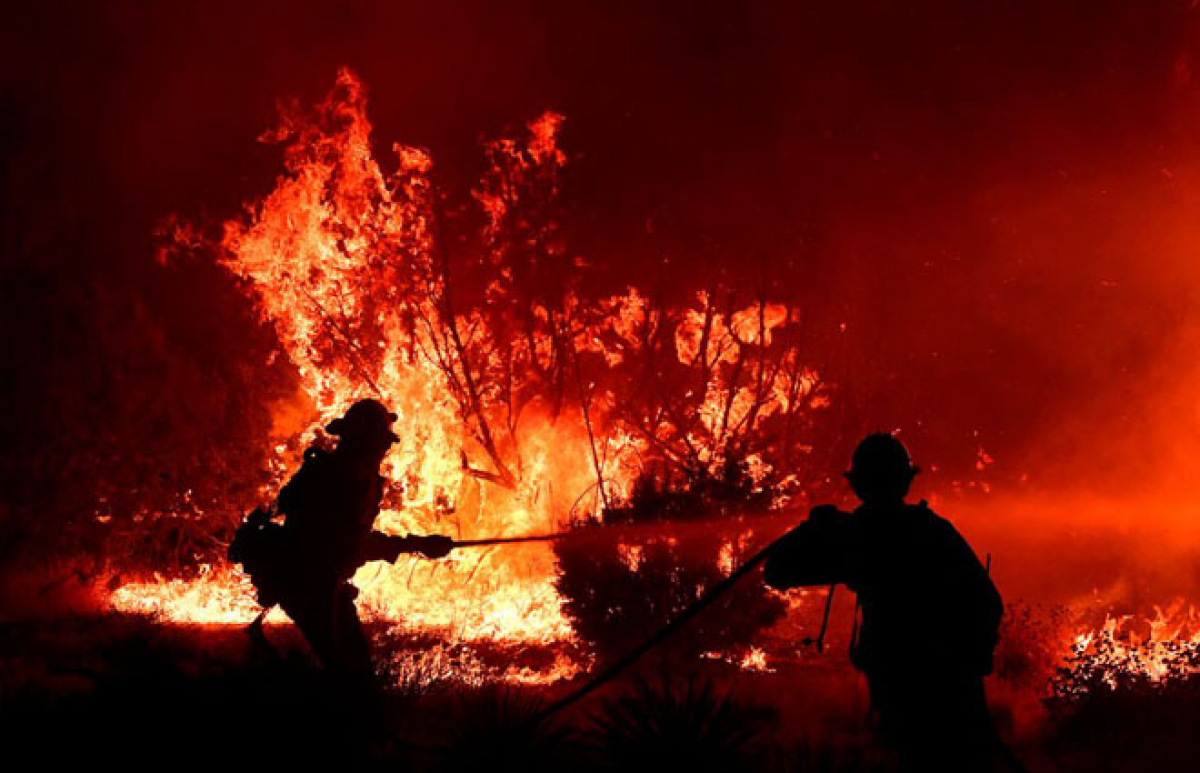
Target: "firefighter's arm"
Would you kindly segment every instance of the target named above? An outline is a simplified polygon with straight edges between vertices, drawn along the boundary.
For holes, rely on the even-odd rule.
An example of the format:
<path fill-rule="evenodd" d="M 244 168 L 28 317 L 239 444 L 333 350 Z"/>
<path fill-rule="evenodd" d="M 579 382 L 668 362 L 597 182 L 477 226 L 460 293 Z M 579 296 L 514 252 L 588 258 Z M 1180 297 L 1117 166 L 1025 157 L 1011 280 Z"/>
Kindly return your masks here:
<path fill-rule="evenodd" d="M 801 524 L 790 531 L 774 546 L 764 565 L 764 582 L 773 588 L 784 590 L 803 584 L 797 579 L 798 554 L 802 551 L 805 538 L 810 530 L 806 528 L 807 524 Z"/>
<path fill-rule="evenodd" d="M 389 562 L 395 561 L 402 553 L 419 553 L 428 558 L 435 559 L 443 557 L 448 554 L 454 545 L 454 541 L 449 537 L 442 535 L 391 535 L 376 531 L 372 531 L 367 539 L 365 560 L 370 561 L 381 560 Z"/>
<path fill-rule="evenodd" d="M 825 586 L 845 581 L 843 547 L 840 533 L 845 515 L 831 505 L 813 507 L 807 520 L 780 539 L 764 564 L 764 581 L 776 590 L 804 586 Z"/>

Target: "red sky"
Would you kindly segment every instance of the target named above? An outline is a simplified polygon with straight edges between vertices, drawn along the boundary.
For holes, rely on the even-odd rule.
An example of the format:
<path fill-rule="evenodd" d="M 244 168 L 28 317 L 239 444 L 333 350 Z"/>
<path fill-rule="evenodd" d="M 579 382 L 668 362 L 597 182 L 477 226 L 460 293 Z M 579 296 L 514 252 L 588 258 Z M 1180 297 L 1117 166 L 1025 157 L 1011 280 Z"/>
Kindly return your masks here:
<path fill-rule="evenodd" d="M 430 147 L 447 181 L 468 186 L 480 160 L 478 140 L 511 130 L 547 108 L 567 115 L 564 145 L 572 159 L 568 190 L 577 242 L 610 285 L 668 277 L 777 276 L 787 264 L 819 327 L 848 322 L 846 345 L 872 366 L 853 386 L 870 423 L 903 426 L 927 458 L 949 448 L 964 468 L 983 443 L 1006 474 L 1060 475 L 1090 484 L 1093 460 L 1122 486 L 1153 479 L 1152 472 L 1188 457 L 1199 425 L 1190 390 L 1196 359 L 1200 83 L 1196 83 L 1196 12 L 1188 2 L 945 2 L 613 3 L 12 3 L 7 7 L 0 84 L 6 343 L 9 435 L 35 441 L 21 414 L 44 394 L 71 395 L 83 405 L 95 390 L 115 391 L 108 339 L 79 334 L 102 327 L 98 296 L 117 307 L 140 306 L 162 329 L 163 348 L 207 363 L 227 355 L 204 349 L 247 321 L 240 296 L 218 271 L 180 278 L 153 265 L 152 227 L 170 212 L 222 220 L 269 187 L 281 168 L 278 148 L 253 141 L 273 121 L 278 98 L 317 99 L 346 64 L 367 82 L 380 153 L 395 140 Z"/>

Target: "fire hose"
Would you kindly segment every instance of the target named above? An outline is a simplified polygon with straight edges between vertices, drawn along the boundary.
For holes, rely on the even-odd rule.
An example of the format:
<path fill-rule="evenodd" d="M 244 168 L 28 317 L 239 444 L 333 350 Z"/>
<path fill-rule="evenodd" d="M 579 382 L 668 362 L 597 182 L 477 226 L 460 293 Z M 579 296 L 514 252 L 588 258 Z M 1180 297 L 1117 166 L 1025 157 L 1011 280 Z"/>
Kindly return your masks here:
<path fill-rule="evenodd" d="M 614 678 L 649 651 L 675 633 L 766 559 L 781 537 L 760 550 L 723 580 L 710 588 L 698 599 L 650 637 L 619 659 L 610 664 L 584 684 L 533 715 L 533 721 L 540 722 L 577 702 Z M 574 535 L 568 532 L 554 534 L 455 541 L 454 548 L 521 542 L 550 541 Z M 425 747 L 419 744 L 407 744 L 412 748 L 419 750 L 436 751 L 433 747 Z M 830 605 L 826 603 L 826 623 Z M 822 638 L 826 626 L 822 624 Z"/>
<path fill-rule="evenodd" d="M 687 607 L 660 629 L 622 657 L 607 666 L 581 686 L 550 704 L 535 715 L 536 720 L 541 721 L 576 703 L 610 681 L 676 632 L 733 587 L 739 581 L 765 561 L 788 533 L 784 533 L 757 552 L 720 582 L 707 589 L 695 602 Z M 565 537 L 571 533 L 558 533 L 545 535 L 484 539 L 455 542 L 454 547 L 464 547 L 521 542 L 550 541 Z M 990 740 L 996 753 L 1015 773 L 1027 773 L 1027 769 L 1007 743 L 993 730 Z M 828 589 L 820 631 L 816 639 L 806 638 L 804 644 L 815 644 L 819 652 L 823 651 L 823 645 L 828 626 L 836 584 L 832 584 Z"/>
<path fill-rule="evenodd" d="M 706 590 L 697 601 L 687 607 L 658 631 L 624 656 L 610 664 L 581 687 L 552 703 L 538 714 L 538 719 L 544 719 L 577 702 L 612 679 L 639 659 L 647 652 L 672 635 L 731 588 L 742 578 L 767 559 L 782 536 L 761 549 L 723 580 Z"/>
<path fill-rule="evenodd" d="M 466 540 L 453 540 L 452 549 L 468 547 L 488 546 L 502 544 L 553 541 L 573 535 L 570 531 L 540 535 L 486 538 Z"/>
<path fill-rule="evenodd" d="M 625 655 L 609 665 L 583 685 L 542 710 L 539 716 L 545 718 L 572 705 L 614 678 L 689 622 L 768 558 L 773 550 L 786 534 L 761 549 L 720 582 L 707 589 L 700 597 L 655 633 Z M 547 541 L 575 536 L 578 532 L 562 532 L 549 534 L 454 541 L 453 548 Z M 817 638 L 806 637 L 802 643 L 815 646 L 819 652 L 823 652 L 836 584 L 829 586 L 824 607 L 820 630 Z"/>
<path fill-rule="evenodd" d="M 768 558 L 771 552 L 783 537 L 779 537 L 760 550 L 721 581 L 707 589 L 699 598 L 646 640 L 626 654 L 606 667 L 582 686 L 556 701 L 541 711 L 539 717 L 544 718 L 556 713 L 575 703 L 611 680 L 685 625 Z M 452 549 L 506 544 L 554 541 L 564 538 L 580 536 L 579 532 L 561 532 L 549 534 L 458 540 L 453 540 Z M 830 585 L 818 639 L 805 639 L 804 644 L 815 644 L 819 651 L 823 651 L 823 644 L 829 620 L 835 586 Z"/>

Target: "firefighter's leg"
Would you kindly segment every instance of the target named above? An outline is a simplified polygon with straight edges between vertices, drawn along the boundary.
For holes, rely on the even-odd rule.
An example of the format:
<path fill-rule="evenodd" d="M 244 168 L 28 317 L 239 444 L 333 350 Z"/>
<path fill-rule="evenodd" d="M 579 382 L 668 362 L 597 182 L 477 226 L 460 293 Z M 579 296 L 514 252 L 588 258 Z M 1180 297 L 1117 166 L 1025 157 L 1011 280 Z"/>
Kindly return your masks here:
<path fill-rule="evenodd" d="M 246 630 L 247 634 L 254 643 L 259 644 L 265 644 L 269 646 L 269 642 L 266 639 L 263 627 L 266 616 L 270 613 L 270 608 L 264 608 L 249 625 Z"/>
<path fill-rule="evenodd" d="M 879 723 L 877 730 L 882 741 L 896 752 L 901 773 L 967 773 L 954 767 L 947 762 L 952 754 L 947 747 L 947 729 L 941 719 L 939 704 L 942 691 L 937 680 L 926 673 L 917 674 L 900 670 L 870 674 L 869 682 L 874 710 L 878 711 Z"/>
<path fill-rule="evenodd" d="M 905 741 L 902 769 L 916 771 L 947 771 L 955 773 L 983 773 L 991 770 L 990 727 L 981 679 L 970 680 L 954 674 L 936 674 L 912 687 L 904 706 Z"/>
<path fill-rule="evenodd" d="M 338 669 L 338 655 L 337 638 L 335 632 L 335 603 L 336 593 L 334 588 L 307 588 L 303 591 L 291 594 L 281 602 L 281 606 L 304 636 L 314 654 L 327 669 Z"/>
<path fill-rule="evenodd" d="M 337 669 L 338 687 L 345 716 L 362 736 L 362 740 L 370 744 L 381 743 L 387 740 L 383 694 L 375 676 L 368 639 L 360 621 L 354 601 L 358 591 L 351 585 L 343 585 L 335 600 L 335 630 L 338 665 Z"/>
<path fill-rule="evenodd" d="M 280 655 L 265 634 L 264 627 L 264 622 L 271 608 L 265 608 L 245 630 L 250 643 L 250 651 L 251 657 L 262 658 L 272 661 L 280 660 Z"/>
<path fill-rule="evenodd" d="M 965 677 L 960 683 L 957 691 L 958 697 L 953 703 L 955 707 L 955 715 L 960 719 L 961 735 L 963 742 L 962 752 L 966 770 L 978 773 L 988 773 L 994 769 L 992 761 L 997 751 L 997 739 L 987 704 L 983 681 L 982 677 Z"/>
<path fill-rule="evenodd" d="M 352 586 L 344 583 L 338 590 L 333 606 L 335 644 L 339 669 L 349 677 L 371 681 L 374 672 L 370 652 L 369 643 L 360 621 L 354 601 L 358 591 Z"/>

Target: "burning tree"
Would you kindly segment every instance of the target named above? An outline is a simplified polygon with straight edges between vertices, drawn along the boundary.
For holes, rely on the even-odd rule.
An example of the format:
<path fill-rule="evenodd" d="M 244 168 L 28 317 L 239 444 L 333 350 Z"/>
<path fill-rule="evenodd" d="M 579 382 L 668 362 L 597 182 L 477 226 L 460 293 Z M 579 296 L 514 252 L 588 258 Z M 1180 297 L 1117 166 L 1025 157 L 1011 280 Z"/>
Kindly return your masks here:
<path fill-rule="evenodd" d="M 654 485 L 702 499 L 691 508 L 691 515 L 710 515 L 716 500 L 726 496 L 741 510 L 795 493 L 813 445 L 821 409 L 828 404 L 828 389 L 815 369 L 805 363 L 800 345 L 804 331 L 795 306 L 770 303 L 762 297 L 739 309 L 734 292 L 717 290 L 697 292 L 694 305 L 671 309 L 661 300 L 652 301 L 635 292 L 604 304 L 611 310 L 601 328 L 605 363 L 616 371 L 610 420 L 644 440 L 643 486 Z"/>
<path fill-rule="evenodd" d="M 277 335 L 281 354 L 296 368 L 304 392 L 279 411 L 300 429 L 277 447 L 276 485 L 307 442 L 325 442 L 321 427 L 354 400 L 370 394 L 381 397 L 399 412 L 402 438 L 384 464 L 392 484 L 380 526 L 410 532 L 449 531 L 459 538 L 544 530 L 568 506 L 549 485 L 591 476 L 586 461 L 574 466 L 570 455 L 547 470 L 548 451 L 557 444 L 576 442 L 572 426 L 557 426 L 534 406 L 537 390 L 506 389 L 520 366 L 518 356 L 500 357 L 507 330 L 495 332 L 482 312 L 484 304 L 460 295 L 459 264 L 450 257 L 428 154 L 418 149 L 396 145 L 396 169 L 386 174 L 372 156 L 363 87 L 345 70 L 330 96 L 312 111 L 289 110 L 267 139 L 283 143 L 286 169 L 272 193 L 249 207 L 245 216 L 227 223 L 219 243 L 211 245 L 221 263 L 238 276 Z M 486 552 L 457 557 L 440 573 L 417 566 L 370 567 L 357 579 L 374 614 L 395 619 L 402 608 L 411 623 L 438 626 L 459 625 L 467 637 L 516 636 L 551 639 L 570 636 L 547 580 L 554 568 L 547 550 L 532 546 L 497 556 Z M 518 444 L 518 420 L 523 411 L 540 430 Z"/>
<path fill-rule="evenodd" d="M 768 508 L 799 494 L 830 391 L 801 347 L 806 330 L 797 305 L 718 286 L 695 294 L 681 307 L 633 288 L 610 298 L 585 294 L 587 263 L 572 250 L 564 233 L 559 189 L 566 158 L 556 143 L 563 117 L 547 112 L 514 136 L 485 144 L 487 169 L 468 197 L 478 206 L 473 217 L 438 180 L 431 156 L 422 149 L 395 144 L 393 168 L 387 172 L 373 156 L 364 87 L 349 71 L 342 71 L 330 96 L 310 111 L 291 106 L 264 139 L 282 144 L 285 169 L 272 192 L 225 225 L 220 238 L 206 242 L 177 222 L 175 232 L 189 251 L 209 249 L 239 281 L 278 340 L 278 357 L 294 366 L 302 390 L 277 410 L 276 424 L 290 428 L 276 447 L 269 497 L 306 444 L 325 442 L 322 426 L 360 397 L 379 396 L 399 414 L 400 440 L 383 464 L 391 485 L 378 526 L 396 532 L 448 532 L 460 538 L 533 533 L 574 525 L 693 520 Z M 555 585 L 555 554 L 538 544 L 455 555 L 438 569 L 404 559 L 396 566 L 368 565 L 356 578 L 369 615 L 426 627 L 449 627 L 465 638 L 571 639 L 574 628 L 592 640 L 622 609 L 651 623 L 671 613 L 725 574 L 748 542 L 741 532 L 732 536 L 670 539 L 646 545 L 637 562 L 619 541 L 585 558 L 560 550 L 561 580 Z M 779 603 L 759 595 L 730 606 L 747 612 L 716 637 L 720 647 L 778 617 Z M 603 598 L 629 580 L 674 588 L 660 605 L 634 612 L 627 600 Z"/>
<path fill-rule="evenodd" d="M 812 416 L 824 403 L 824 386 L 814 370 L 803 365 L 797 344 L 800 328 L 793 307 L 759 301 L 739 309 L 728 292 L 718 304 L 718 292 L 699 292 L 694 306 L 674 309 L 635 293 L 607 302 L 611 308 L 600 327 L 598 355 L 614 373 L 608 420 L 641 441 L 641 466 L 630 493 L 616 501 L 607 500 L 602 516 L 605 524 L 708 522 L 704 527 L 638 544 L 562 544 L 556 548 L 562 570 L 558 585 L 575 628 L 612 657 L 668 621 L 731 572 L 757 542 L 752 530 L 721 528 L 717 519 L 740 521 L 745 515 L 770 508 L 795 492 L 794 459 L 813 450 L 801 444 L 811 438 Z M 720 609 L 697 625 L 689 642 L 692 652 L 745 648 L 757 632 L 783 615 L 783 601 L 745 584 L 723 601 Z"/>

